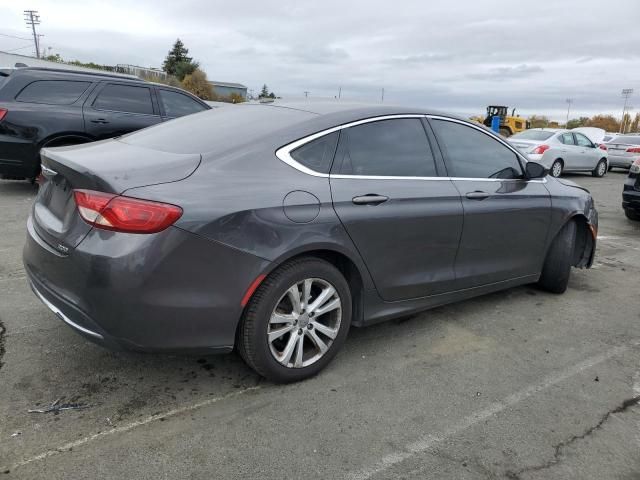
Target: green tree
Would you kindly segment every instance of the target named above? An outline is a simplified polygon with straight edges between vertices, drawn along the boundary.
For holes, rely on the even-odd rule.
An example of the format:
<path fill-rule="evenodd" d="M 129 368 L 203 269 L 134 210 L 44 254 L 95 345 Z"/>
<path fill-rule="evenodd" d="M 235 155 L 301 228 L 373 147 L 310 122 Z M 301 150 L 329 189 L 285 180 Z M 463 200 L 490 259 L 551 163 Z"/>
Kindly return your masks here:
<path fill-rule="evenodd" d="M 531 124 L 531 128 L 544 128 L 548 126 L 549 125 L 549 121 L 548 117 L 539 115 L 533 115 L 529 117 L 529 120 Z"/>
<path fill-rule="evenodd" d="M 572 119 L 567 122 L 566 129 L 571 129 L 585 126 L 589 119 L 588 117 L 581 117 L 578 119 Z"/>
<path fill-rule="evenodd" d="M 265 98 L 269 97 L 269 92 L 268 88 L 266 84 L 263 84 L 263 86 L 259 95 L 258 98 Z"/>
<path fill-rule="evenodd" d="M 184 45 L 182 41 L 178 38 L 169 52 L 163 63 L 163 70 L 167 73 L 176 77 L 181 81 L 188 75 L 193 74 L 199 66 L 198 62 L 193 60 L 193 58 L 188 56 L 189 50 Z"/>

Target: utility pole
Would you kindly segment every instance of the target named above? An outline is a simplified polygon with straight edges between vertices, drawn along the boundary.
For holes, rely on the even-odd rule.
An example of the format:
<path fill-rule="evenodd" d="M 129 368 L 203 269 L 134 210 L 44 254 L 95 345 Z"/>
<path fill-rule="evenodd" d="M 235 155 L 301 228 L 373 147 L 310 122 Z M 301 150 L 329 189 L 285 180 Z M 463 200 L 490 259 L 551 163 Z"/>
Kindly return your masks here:
<path fill-rule="evenodd" d="M 24 13 L 25 20 L 27 27 L 31 27 L 33 35 L 34 42 L 36 53 L 36 57 L 40 59 L 39 44 L 39 40 L 38 36 L 36 32 L 36 25 L 40 25 L 40 19 L 38 11 L 32 10 L 25 10 Z"/>
<path fill-rule="evenodd" d="M 341 99 L 341 85 L 339 88 L 338 99 Z"/>
<path fill-rule="evenodd" d="M 381 91 L 381 103 L 385 102 L 384 101 L 384 86 Z"/>
<path fill-rule="evenodd" d="M 305 94 L 305 98 L 308 98 L 308 94 L 311 92 L 307 91 L 304 91 L 303 93 Z"/>
<path fill-rule="evenodd" d="M 566 102 L 568 104 L 567 113 L 566 119 L 565 128 L 568 128 L 568 124 L 570 112 L 571 105 L 574 99 L 568 98 L 567 97 Z"/>
<path fill-rule="evenodd" d="M 632 95 L 634 90 L 631 88 L 627 88 L 622 90 L 622 95 L 625 99 L 623 109 L 622 116 L 622 120 L 621 120 L 619 133 L 622 133 L 623 124 L 625 119 L 625 114 L 627 107 L 628 98 Z"/>

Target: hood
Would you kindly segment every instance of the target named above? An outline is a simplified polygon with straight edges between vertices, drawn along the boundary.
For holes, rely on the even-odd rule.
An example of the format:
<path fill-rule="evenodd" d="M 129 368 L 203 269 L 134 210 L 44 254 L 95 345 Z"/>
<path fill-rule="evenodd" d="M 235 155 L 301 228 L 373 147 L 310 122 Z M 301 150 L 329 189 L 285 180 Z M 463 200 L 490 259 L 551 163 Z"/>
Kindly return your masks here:
<path fill-rule="evenodd" d="M 588 189 L 585 188 L 570 180 L 568 180 L 564 178 L 556 178 L 555 180 L 562 184 L 566 186 L 577 188 L 582 190 L 588 193 L 590 193 Z"/>
<path fill-rule="evenodd" d="M 572 129 L 572 131 L 581 133 L 586 136 L 594 143 L 598 144 L 602 143 L 606 133 L 604 129 L 593 127 L 580 127 Z"/>

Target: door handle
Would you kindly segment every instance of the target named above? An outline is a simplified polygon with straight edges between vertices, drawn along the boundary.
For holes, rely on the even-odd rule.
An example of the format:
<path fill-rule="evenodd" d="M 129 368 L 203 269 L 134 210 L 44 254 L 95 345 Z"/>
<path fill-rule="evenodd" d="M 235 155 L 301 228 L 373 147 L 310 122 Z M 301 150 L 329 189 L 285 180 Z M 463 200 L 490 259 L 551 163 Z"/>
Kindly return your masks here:
<path fill-rule="evenodd" d="M 102 118 L 100 118 L 98 119 L 91 120 L 92 123 L 103 124 L 107 124 L 110 122 Z"/>
<path fill-rule="evenodd" d="M 476 191 L 472 192 L 469 192 L 466 194 L 466 198 L 476 200 L 483 200 L 489 197 L 490 195 L 489 193 L 482 191 Z"/>
<path fill-rule="evenodd" d="M 386 202 L 389 198 L 386 196 L 374 194 L 365 194 L 367 195 L 353 197 L 352 202 L 356 205 L 377 205 Z"/>

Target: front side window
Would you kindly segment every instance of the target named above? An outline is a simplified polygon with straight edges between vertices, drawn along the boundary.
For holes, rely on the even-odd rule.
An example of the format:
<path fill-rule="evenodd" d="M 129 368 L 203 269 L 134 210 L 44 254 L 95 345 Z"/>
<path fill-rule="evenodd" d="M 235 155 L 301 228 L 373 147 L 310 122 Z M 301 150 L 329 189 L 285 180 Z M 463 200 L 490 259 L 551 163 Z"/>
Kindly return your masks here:
<path fill-rule="evenodd" d="M 341 162 L 338 166 L 337 173 L 348 175 L 377 176 L 430 177 L 437 175 L 433 156 L 430 145 L 421 121 L 416 118 L 408 118 L 377 121 L 356 126 L 343 130 L 339 159 Z"/>
<path fill-rule="evenodd" d="M 162 90 L 158 90 L 161 102 L 163 106 L 166 116 L 173 117 L 180 117 L 205 110 L 205 107 L 201 104 L 188 96 L 178 92 L 160 89 Z"/>
<path fill-rule="evenodd" d="M 97 109 L 130 113 L 147 114 L 153 114 L 153 108 L 150 88 L 146 87 L 116 84 L 109 84 L 100 92 L 92 106 Z"/>
<path fill-rule="evenodd" d="M 33 82 L 28 85 L 17 95 L 16 100 L 20 102 L 24 102 L 56 105 L 69 105 L 74 103 L 87 89 L 92 82 L 60 80 L 42 80 Z"/>
<path fill-rule="evenodd" d="M 563 144 L 568 145 L 575 145 L 575 142 L 572 134 L 570 133 L 565 133 L 561 135 L 560 139 Z"/>
<path fill-rule="evenodd" d="M 290 152 L 290 156 L 299 163 L 310 169 L 320 173 L 329 173 L 334 155 L 339 135 L 338 131 L 316 139 L 301 146 Z"/>
<path fill-rule="evenodd" d="M 486 134 L 474 128 L 454 122 L 441 120 L 431 120 L 434 129 L 440 146 L 446 158 L 449 175 L 453 177 L 470 178 L 487 178 L 510 179 L 522 178 L 522 168 L 515 153 L 497 140 Z"/>
<path fill-rule="evenodd" d="M 576 141 L 577 141 L 577 145 L 587 147 L 593 147 L 592 143 L 588 138 L 583 135 L 579 133 L 575 133 Z"/>

